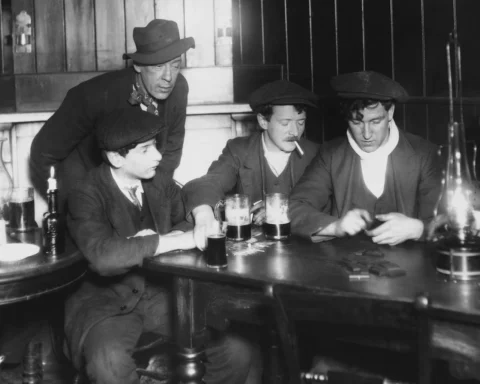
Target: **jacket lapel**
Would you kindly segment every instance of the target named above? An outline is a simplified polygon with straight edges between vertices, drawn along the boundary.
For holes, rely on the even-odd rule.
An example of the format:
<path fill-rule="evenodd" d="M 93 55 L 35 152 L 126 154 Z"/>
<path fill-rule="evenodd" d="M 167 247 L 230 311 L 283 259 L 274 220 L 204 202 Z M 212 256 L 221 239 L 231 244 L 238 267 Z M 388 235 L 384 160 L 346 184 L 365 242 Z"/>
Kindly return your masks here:
<path fill-rule="evenodd" d="M 142 182 L 143 190 L 144 188 L 145 197 L 148 201 L 149 208 L 154 221 L 155 227 L 157 233 L 162 233 L 163 227 L 162 225 L 165 221 L 165 215 L 168 214 L 166 207 L 165 196 L 163 190 L 159 189 L 154 182 L 154 178 L 150 180 L 145 180 Z"/>
<path fill-rule="evenodd" d="M 402 132 L 399 130 L 399 141 L 396 147 L 390 156 L 391 164 L 393 173 L 394 189 L 399 212 L 404 212 L 411 215 L 413 212 L 408 212 L 406 202 L 404 196 L 416 196 L 416 189 L 419 181 L 411 175 L 420 175 L 419 168 L 420 164 L 416 161 L 415 152 L 411 145 L 405 138 Z"/>
<path fill-rule="evenodd" d="M 261 133 L 252 136 L 245 154 L 244 155 L 244 160 L 243 165 L 239 170 L 240 182 L 244 193 L 249 195 L 252 200 L 255 193 L 255 186 L 258 186 L 261 192 L 262 187 L 261 172 L 257 172 L 261 166 L 260 156 L 264 154 L 261 148 Z"/>
<path fill-rule="evenodd" d="M 355 178 L 355 174 L 359 169 L 359 161 L 358 157 L 350 146 L 346 139 L 339 145 L 339 150 L 332 152 L 332 160 L 331 164 L 332 168 L 331 173 L 333 180 L 335 198 L 333 202 L 337 205 L 332 208 L 332 214 L 338 214 L 340 218 L 350 209 Z"/>
<path fill-rule="evenodd" d="M 129 214 L 130 202 L 122 192 L 114 180 L 109 166 L 102 163 L 100 172 L 102 185 L 98 186 L 104 190 L 104 196 L 108 196 L 106 203 L 106 213 L 113 227 L 118 234 L 125 237 L 134 235 L 136 231 L 134 223 Z"/>

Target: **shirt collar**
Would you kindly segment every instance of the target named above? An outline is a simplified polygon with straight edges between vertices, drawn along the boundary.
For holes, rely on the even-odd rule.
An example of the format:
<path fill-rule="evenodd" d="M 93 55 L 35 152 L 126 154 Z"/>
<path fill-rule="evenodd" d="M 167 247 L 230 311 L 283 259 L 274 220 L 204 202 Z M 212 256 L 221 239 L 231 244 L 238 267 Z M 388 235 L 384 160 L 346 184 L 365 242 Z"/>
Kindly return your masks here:
<path fill-rule="evenodd" d="M 270 167 L 277 177 L 282 173 L 286 166 L 288 162 L 291 153 L 280 151 L 277 152 L 269 151 L 266 145 L 264 136 L 267 132 L 263 132 L 262 137 L 262 145 L 264 153 L 265 158 Z"/>
<path fill-rule="evenodd" d="M 137 180 L 136 182 L 129 184 L 126 183 L 119 178 L 118 177 L 115 173 L 112 167 L 110 167 L 110 170 L 113 178 L 115 182 L 120 189 L 121 190 L 128 189 L 132 187 L 137 186 L 137 193 L 139 192 L 143 193 L 144 192 L 142 184 L 140 180 Z"/>

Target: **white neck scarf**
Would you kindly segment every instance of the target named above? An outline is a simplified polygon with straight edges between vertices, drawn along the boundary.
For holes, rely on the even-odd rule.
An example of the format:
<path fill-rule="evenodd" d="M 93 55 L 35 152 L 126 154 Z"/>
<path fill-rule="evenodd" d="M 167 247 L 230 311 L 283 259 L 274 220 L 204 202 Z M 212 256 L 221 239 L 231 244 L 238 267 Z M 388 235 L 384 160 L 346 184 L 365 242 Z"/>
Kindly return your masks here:
<path fill-rule="evenodd" d="M 389 125 L 389 135 L 386 142 L 383 143 L 376 151 L 369 153 L 362 150 L 355 141 L 348 129 L 347 132 L 347 136 L 349 143 L 352 148 L 359 156 L 361 161 L 362 173 L 364 181 L 367 187 L 377 198 L 381 196 L 384 190 L 388 157 L 398 144 L 399 138 L 399 131 L 393 119 L 392 119 Z"/>

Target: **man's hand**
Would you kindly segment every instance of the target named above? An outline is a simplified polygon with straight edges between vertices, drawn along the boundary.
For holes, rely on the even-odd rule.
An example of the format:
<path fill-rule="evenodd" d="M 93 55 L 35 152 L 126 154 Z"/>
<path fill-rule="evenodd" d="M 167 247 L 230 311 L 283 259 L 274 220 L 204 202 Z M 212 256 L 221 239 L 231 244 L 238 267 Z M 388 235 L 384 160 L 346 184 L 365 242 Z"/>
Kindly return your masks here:
<path fill-rule="evenodd" d="M 212 207 L 206 205 L 202 205 L 193 209 L 192 212 L 195 222 L 195 226 L 193 232 L 193 237 L 196 245 L 200 250 L 204 250 L 207 245 L 207 236 L 209 231 L 213 226 L 216 219 L 215 219 Z"/>
<path fill-rule="evenodd" d="M 196 246 L 193 235 L 193 231 L 184 232 L 180 231 L 173 231 L 164 235 L 160 235 L 159 244 L 155 253 L 156 255 L 174 250 L 185 250 L 192 249 Z"/>
<path fill-rule="evenodd" d="M 263 224 L 266 218 L 265 204 L 263 200 L 262 200 L 251 207 L 250 212 L 253 216 L 252 219 L 252 223 L 259 226 Z"/>
<path fill-rule="evenodd" d="M 410 239 L 415 240 L 420 238 L 424 229 L 424 225 L 421 220 L 410 218 L 400 213 L 394 212 L 392 213 L 376 215 L 376 219 L 385 222 L 373 230 L 364 232 L 369 236 L 371 236 L 374 243 L 381 244 L 396 245 Z"/>
<path fill-rule="evenodd" d="M 372 221 L 371 217 L 368 211 L 361 209 L 353 209 L 349 211 L 342 217 L 327 226 L 318 232 L 317 231 L 317 235 L 343 237 L 348 235 L 352 236 L 357 234 L 366 228 L 368 223 Z"/>

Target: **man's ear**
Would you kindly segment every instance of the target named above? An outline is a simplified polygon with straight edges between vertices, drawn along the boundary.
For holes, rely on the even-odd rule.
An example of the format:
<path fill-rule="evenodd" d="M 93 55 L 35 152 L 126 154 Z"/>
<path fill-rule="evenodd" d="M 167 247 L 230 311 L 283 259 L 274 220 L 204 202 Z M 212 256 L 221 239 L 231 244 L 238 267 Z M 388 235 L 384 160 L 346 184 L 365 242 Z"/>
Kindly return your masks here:
<path fill-rule="evenodd" d="M 390 122 L 393 118 L 395 109 L 395 104 L 392 104 L 389 110 L 388 111 L 388 119 Z"/>
<path fill-rule="evenodd" d="M 268 126 L 268 122 L 267 120 L 262 114 L 258 113 L 257 116 L 257 120 L 259 125 L 263 130 L 267 130 Z"/>
<path fill-rule="evenodd" d="M 106 155 L 111 165 L 115 168 L 120 168 L 123 166 L 125 159 L 125 157 L 121 156 L 118 152 L 112 151 L 108 151 L 107 150 Z"/>
<path fill-rule="evenodd" d="M 133 65 L 134 69 L 136 73 L 140 73 L 140 67 L 138 65 L 134 64 Z"/>

